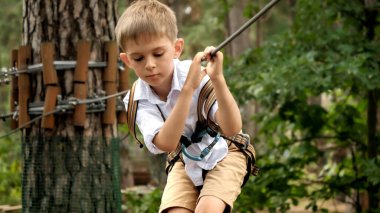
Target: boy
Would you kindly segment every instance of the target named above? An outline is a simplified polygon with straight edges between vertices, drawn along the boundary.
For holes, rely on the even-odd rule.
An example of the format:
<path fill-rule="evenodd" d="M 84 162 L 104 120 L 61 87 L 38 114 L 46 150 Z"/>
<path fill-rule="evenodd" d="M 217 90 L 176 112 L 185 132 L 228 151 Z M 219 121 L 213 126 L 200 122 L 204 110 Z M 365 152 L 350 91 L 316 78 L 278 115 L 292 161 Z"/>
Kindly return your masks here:
<path fill-rule="evenodd" d="M 141 0 L 135 2 L 123 13 L 118 22 L 115 30 L 118 43 L 121 48 L 120 59 L 129 67 L 133 69 L 139 78 L 135 87 L 134 100 L 138 100 L 136 123 L 142 133 L 146 146 L 151 153 L 173 152 L 181 144 L 182 150 L 181 158 L 175 163 L 169 172 L 160 207 L 160 212 L 230 212 L 237 197 L 240 193 L 244 178 L 247 173 L 247 157 L 234 144 L 227 141 L 216 132 L 212 132 L 204 135 L 196 142 L 190 140 L 196 128 L 197 118 L 197 103 L 200 91 L 207 81 L 211 81 L 214 88 L 217 102 L 213 105 L 209 113 L 212 120 L 219 125 L 221 132 L 224 136 L 232 136 L 240 132 L 242 125 L 241 116 L 237 105 L 227 86 L 223 73 L 223 54 L 218 51 L 214 57 L 209 56 L 214 47 L 208 47 L 202 52 L 196 54 L 192 61 L 182 61 L 178 60 L 184 46 L 184 40 L 177 37 L 177 28 L 175 14 L 170 8 L 156 0 Z M 212 143 L 213 146 L 208 154 L 200 156 L 201 151 Z M 201 58 L 205 56 L 208 62 L 206 67 L 201 66 Z M 128 106 L 129 98 L 128 94 L 124 100 L 126 106 Z M 189 142 L 186 146 L 182 146 L 184 138 Z"/>

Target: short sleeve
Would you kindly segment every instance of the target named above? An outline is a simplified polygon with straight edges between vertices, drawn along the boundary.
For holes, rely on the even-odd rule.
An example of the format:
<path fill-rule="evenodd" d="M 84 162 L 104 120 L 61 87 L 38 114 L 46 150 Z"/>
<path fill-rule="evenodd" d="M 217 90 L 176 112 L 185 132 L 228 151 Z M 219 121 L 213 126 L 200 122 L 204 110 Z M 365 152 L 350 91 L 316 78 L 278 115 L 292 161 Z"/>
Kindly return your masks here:
<path fill-rule="evenodd" d="M 159 149 L 153 144 L 153 140 L 154 136 L 158 133 L 164 122 L 160 115 L 158 111 L 154 110 L 158 110 L 154 105 L 150 103 L 145 100 L 140 100 L 137 109 L 136 120 L 136 124 L 143 136 L 144 143 L 147 148 L 151 153 L 156 154 L 164 153 L 165 152 Z M 129 93 L 124 97 L 123 102 L 124 102 L 126 111 L 128 110 L 129 97 Z"/>
<path fill-rule="evenodd" d="M 153 144 L 153 140 L 155 136 L 159 131 L 162 127 L 164 123 L 164 121 L 155 105 L 152 104 L 144 100 L 140 100 L 138 106 L 136 118 L 136 123 L 139 129 L 143 136 L 144 142 L 147 148 L 151 153 L 156 154 L 164 153 L 164 151 L 163 151 L 158 148 Z"/>

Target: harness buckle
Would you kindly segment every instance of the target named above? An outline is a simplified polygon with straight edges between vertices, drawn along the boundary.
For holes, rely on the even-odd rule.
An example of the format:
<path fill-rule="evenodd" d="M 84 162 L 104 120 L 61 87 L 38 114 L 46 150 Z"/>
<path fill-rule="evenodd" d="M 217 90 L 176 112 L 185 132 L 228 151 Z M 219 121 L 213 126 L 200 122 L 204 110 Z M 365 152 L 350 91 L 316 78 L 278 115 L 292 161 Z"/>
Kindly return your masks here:
<path fill-rule="evenodd" d="M 181 144 L 182 148 L 182 152 L 185 156 L 194 161 L 199 161 L 203 160 L 204 157 L 209 154 L 214 145 L 219 141 L 220 137 L 221 137 L 219 133 L 217 133 L 217 134 L 214 138 L 213 142 L 210 143 L 207 147 L 202 150 L 200 156 L 195 156 L 189 153 L 186 148 L 188 148 L 183 143 Z"/>
<path fill-rule="evenodd" d="M 202 123 L 199 121 L 197 121 L 196 124 L 195 130 L 191 137 L 192 144 L 193 143 L 197 143 L 201 141 L 203 136 L 207 133 L 207 128 L 206 124 Z"/>
<path fill-rule="evenodd" d="M 245 142 L 243 143 L 242 144 L 242 149 L 244 150 L 248 149 L 247 148 L 250 143 L 250 136 L 247 134 L 239 134 L 243 139 L 241 140 Z"/>

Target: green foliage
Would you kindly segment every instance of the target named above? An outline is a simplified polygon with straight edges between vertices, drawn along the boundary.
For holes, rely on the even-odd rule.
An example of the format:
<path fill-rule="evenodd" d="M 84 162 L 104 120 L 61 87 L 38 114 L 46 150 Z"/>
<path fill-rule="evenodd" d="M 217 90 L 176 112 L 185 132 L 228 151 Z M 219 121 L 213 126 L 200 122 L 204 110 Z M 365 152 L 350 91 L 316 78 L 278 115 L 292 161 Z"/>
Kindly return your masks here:
<path fill-rule="evenodd" d="M 193 17 L 188 17 L 190 18 L 184 20 L 179 27 L 179 36 L 185 38 L 185 46 L 182 58 L 185 59 L 193 58 L 196 53 L 204 50 L 208 46 L 212 45 L 217 46 L 224 38 L 226 33 L 224 24 L 220 21 L 225 18 L 226 11 L 228 7 L 222 1 L 208 0 L 199 0 L 191 2 L 192 10 L 191 12 Z M 214 7 L 216 3 L 222 6 L 218 7 Z M 193 15 L 198 14 L 200 15 Z"/>
<path fill-rule="evenodd" d="M 21 144 L 17 142 L 20 141 L 16 136 L 9 137 L 0 139 L 0 205 L 4 204 L 16 205 L 21 204 L 21 170 L 22 172 L 21 163 Z M 18 48 L 21 43 L 22 17 L 22 1 L 4 0 L 1 2 L 0 13 L 2 17 L 0 20 L 0 27 L 3 31 L 0 35 L 0 67 L 9 67 L 10 65 L 9 55 L 12 49 Z M 9 108 L 8 93 L 10 87 L 0 83 L 0 114 L 7 113 Z M 0 120 L 0 137 L 10 130 L 9 129 L 6 122 Z"/>
<path fill-rule="evenodd" d="M 289 30 L 274 37 L 260 48 L 250 50 L 227 70 L 230 76 L 237 72 L 243 74 L 231 82 L 231 87 L 241 103 L 254 99 L 260 106 L 260 112 L 254 118 L 260 130 L 256 138 L 256 145 L 258 152 L 258 166 L 262 168 L 262 174 L 251 180 L 243 192 L 236 205 L 242 212 L 249 211 L 254 212 L 254 208 L 267 209 L 273 212 L 284 212 L 292 205 L 297 205 L 299 198 L 309 198 L 310 204 L 306 207 L 313 211 L 322 210 L 317 204 L 317 200 L 327 200 L 339 195 L 353 196 L 354 192 L 364 192 L 369 185 L 379 187 L 379 158 L 368 159 L 366 111 L 368 106 L 367 95 L 369 91 L 380 89 L 379 59 L 380 51 L 379 47 L 380 35 L 377 23 L 374 33 L 369 21 L 368 11 L 361 1 L 326 0 L 318 1 L 298 0 L 296 7 L 296 13 L 294 24 Z M 311 100 L 321 96 L 329 98 L 329 104 L 324 106 L 313 104 Z M 357 211 L 361 211 L 360 206 L 355 201 L 351 201 Z M 372 9 L 380 13 L 380 7 L 377 5 Z M 250 205 L 252 209 L 245 209 Z"/>
<path fill-rule="evenodd" d="M 21 40 L 22 20 L 22 1 L 6 0 L 1 1 L 0 14 L 2 14 L 2 18 L 0 20 L 0 29 L 2 29 L 2 33 L 0 35 L 0 67 L 9 66 L 9 55 L 12 49 L 18 48 L 21 43 L 20 38 Z"/>
<path fill-rule="evenodd" d="M 162 190 L 158 188 L 156 189 L 155 189 L 149 193 L 145 194 L 141 194 L 134 192 L 130 192 L 126 193 L 126 201 L 128 202 L 125 202 L 126 206 L 126 210 L 130 213 L 142 213 L 140 212 L 149 213 L 154 213 L 158 212 L 161 200 L 162 194 Z"/>
<path fill-rule="evenodd" d="M 7 138 L 0 141 L 0 204 L 6 205 L 17 205 L 21 203 L 21 156 L 20 143 L 14 143 L 18 140 L 12 140 L 11 138 Z"/>

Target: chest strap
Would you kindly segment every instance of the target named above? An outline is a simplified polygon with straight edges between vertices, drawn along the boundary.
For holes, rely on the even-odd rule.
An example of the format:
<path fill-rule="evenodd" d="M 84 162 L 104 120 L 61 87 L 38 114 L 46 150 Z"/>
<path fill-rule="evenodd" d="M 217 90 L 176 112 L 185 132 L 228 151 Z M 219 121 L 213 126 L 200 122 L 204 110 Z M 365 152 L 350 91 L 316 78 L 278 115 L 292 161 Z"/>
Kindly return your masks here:
<path fill-rule="evenodd" d="M 130 135 L 131 133 L 135 140 L 139 145 L 141 149 L 143 147 L 143 143 L 137 138 L 136 131 L 136 117 L 138 106 L 138 100 L 134 101 L 134 96 L 136 85 L 137 85 L 137 81 L 135 81 L 132 86 L 129 95 L 129 99 L 127 113 L 127 124 L 129 129 Z"/>
<path fill-rule="evenodd" d="M 182 152 L 185 156 L 192 160 L 197 161 L 202 161 L 204 157 L 208 155 L 209 154 L 211 150 L 219 140 L 220 139 L 220 135 L 218 132 L 214 138 L 213 142 L 210 143 L 207 147 L 202 150 L 200 156 L 195 156 L 188 152 L 187 149 L 188 146 L 191 145 L 192 142 L 188 140 L 185 136 L 182 136 L 180 142 L 181 142 Z"/>

